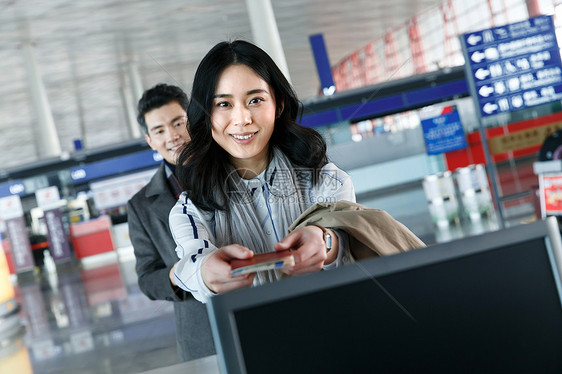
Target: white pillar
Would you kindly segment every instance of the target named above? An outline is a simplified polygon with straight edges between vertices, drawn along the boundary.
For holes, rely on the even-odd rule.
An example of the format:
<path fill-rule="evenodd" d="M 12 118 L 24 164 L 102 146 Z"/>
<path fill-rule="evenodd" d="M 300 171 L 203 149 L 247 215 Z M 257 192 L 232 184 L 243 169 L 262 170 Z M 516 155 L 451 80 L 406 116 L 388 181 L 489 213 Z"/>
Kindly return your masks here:
<path fill-rule="evenodd" d="M 140 126 L 136 120 L 136 105 L 142 96 L 144 91 L 137 64 L 134 62 L 128 62 L 126 65 L 127 74 L 129 78 L 130 87 L 131 89 L 129 94 L 126 90 L 122 90 L 123 99 L 128 119 L 130 134 L 132 138 L 138 138 L 142 136 L 140 129 Z"/>
<path fill-rule="evenodd" d="M 291 81 L 288 67 L 282 45 L 273 10 L 270 0 L 246 0 L 247 8 L 253 34 L 254 42 L 269 54 L 283 73 L 288 81 Z"/>
<path fill-rule="evenodd" d="M 135 102 L 130 91 L 122 87 L 120 91 L 121 91 L 122 100 L 124 107 L 130 135 L 133 139 L 142 137 L 140 126 L 137 121 L 136 116 L 136 107 L 135 103 L 139 101 L 138 100 Z"/>
<path fill-rule="evenodd" d="M 144 91 L 137 64 L 133 62 L 129 62 L 126 66 L 132 93 L 133 97 L 133 102 L 138 102 L 142 96 Z"/>
<path fill-rule="evenodd" d="M 38 144 L 41 144 L 38 156 L 43 157 L 55 157 L 61 155 L 61 148 L 56 128 L 44 85 L 38 69 L 33 50 L 30 42 L 25 42 L 22 47 L 24 63 L 28 79 L 31 96 L 37 118 L 38 128 L 38 135 L 37 133 Z"/>

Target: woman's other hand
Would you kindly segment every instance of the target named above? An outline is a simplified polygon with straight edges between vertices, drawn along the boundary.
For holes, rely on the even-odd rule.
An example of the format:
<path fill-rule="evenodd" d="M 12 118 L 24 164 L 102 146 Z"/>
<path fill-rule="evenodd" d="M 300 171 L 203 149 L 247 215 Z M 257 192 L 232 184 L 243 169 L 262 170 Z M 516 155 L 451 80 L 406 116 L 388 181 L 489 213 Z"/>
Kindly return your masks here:
<path fill-rule="evenodd" d="M 333 262 L 337 256 L 338 247 L 337 242 L 337 237 L 332 230 L 327 230 L 332 238 L 332 249 L 327 253 L 323 230 L 316 226 L 307 226 L 296 229 L 274 246 L 275 250 L 284 250 L 291 249 L 295 260 L 295 267 L 284 269 L 283 272 L 290 275 L 307 273 L 321 270 L 324 265 Z"/>

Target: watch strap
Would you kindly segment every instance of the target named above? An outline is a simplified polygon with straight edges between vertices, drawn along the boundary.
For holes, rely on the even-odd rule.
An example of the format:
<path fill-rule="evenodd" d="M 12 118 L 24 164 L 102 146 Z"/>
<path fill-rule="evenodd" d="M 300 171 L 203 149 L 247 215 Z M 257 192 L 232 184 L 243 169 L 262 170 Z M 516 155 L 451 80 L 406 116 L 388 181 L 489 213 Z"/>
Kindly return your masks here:
<path fill-rule="evenodd" d="M 324 240 L 326 248 L 326 252 L 327 251 L 331 250 L 332 246 L 332 240 L 333 240 L 332 236 L 325 227 L 324 227 L 317 225 L 312 225 L 320 228 L 323 232 Z"/>

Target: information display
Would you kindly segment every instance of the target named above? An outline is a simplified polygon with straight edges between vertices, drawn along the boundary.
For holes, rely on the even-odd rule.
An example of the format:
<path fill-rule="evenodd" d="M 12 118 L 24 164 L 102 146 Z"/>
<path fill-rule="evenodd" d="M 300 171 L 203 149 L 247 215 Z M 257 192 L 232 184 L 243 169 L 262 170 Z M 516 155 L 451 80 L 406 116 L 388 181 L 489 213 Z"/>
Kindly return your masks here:
<path fill-rule="evenodd" d="M 552 17 L 544 15 L 504 26 L 466 33 L 461 36 L 467 74 L 473 97 L 477 100 L 481 115 L 485 117 L 504 112 L 516 111 L 562 99 L 562 64 L 554 27 Z"/>
<path fill-rule="evenodd" d="M 421 121 L 427 152 L 430 156 L 466 148 L 466 140 L 463 128 L 458 112 L 454 107 L 450 106 L 445 108 L 441 115 L 423 120 Z"/>

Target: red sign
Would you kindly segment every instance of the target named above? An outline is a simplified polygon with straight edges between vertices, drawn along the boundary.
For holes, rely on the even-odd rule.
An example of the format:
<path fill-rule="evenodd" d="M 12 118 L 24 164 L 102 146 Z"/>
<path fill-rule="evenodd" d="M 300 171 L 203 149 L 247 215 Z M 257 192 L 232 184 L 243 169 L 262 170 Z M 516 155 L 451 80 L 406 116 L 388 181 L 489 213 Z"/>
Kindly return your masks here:
<path fill-rule="evenodd" d="M 562 215 L 562 173 L 550 173 L 548 174 L 541 174 L 539 180 L 541 196 L 541 208 L 543 216 L 550 215 Z"/>

